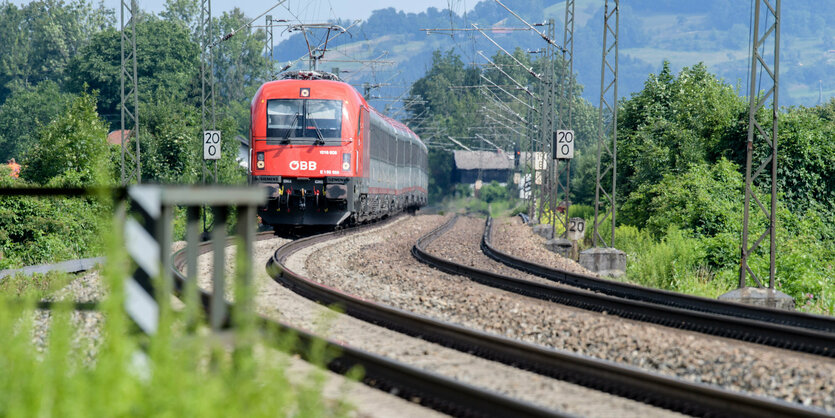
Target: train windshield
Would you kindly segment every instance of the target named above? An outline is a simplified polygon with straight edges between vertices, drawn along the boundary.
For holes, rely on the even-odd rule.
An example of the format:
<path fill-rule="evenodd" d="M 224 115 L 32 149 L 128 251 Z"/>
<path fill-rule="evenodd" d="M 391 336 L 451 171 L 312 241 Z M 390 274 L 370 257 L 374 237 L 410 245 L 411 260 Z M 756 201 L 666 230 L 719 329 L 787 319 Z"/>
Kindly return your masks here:
<path fill-rule="evenodd" d="M 329 144 L 334 142 L 327 139 L 341 138 L 342 108 L 342 100 L 301 99 L 274 99 L 267 102 L 267 137 L 268 142 L 289 143 L 300 143 Z"/>

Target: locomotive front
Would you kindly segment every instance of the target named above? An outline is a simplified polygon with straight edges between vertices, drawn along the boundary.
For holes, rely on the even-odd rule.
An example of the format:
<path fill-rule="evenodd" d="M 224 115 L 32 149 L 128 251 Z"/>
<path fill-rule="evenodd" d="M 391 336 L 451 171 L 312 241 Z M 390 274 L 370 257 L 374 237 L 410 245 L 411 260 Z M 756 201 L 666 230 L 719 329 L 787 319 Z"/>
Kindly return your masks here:
<path fill-rule="evenodd" d="M 270 198 L 259 214 L 265 224 L 277 226 L 310 225 L 340 225 L 354 213 L 356 177 L 361 176 L 361 158 L 362 140 L 359 129 L 360 110 L 363 104 L 362 98 L 350 85 L 315 75 L 269 82 L 261 86 L 253 99 L 251 109 L 251 153 L 250 173 L 251 182 L 267 187 Z"/>

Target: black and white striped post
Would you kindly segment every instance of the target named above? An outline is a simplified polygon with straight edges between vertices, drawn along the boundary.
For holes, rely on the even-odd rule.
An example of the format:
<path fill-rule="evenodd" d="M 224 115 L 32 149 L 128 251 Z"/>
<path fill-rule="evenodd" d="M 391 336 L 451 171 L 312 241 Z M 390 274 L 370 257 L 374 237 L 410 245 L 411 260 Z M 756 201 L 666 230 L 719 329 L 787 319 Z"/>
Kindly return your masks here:
<path fill-rule="evenodd" d="M 132 320 L 148 335 L 156 334 L 159 323 L 161 308 L 168 309 L 169 298 L 174 290 L 171 253 L 174 213 L 176 207 L 185 207 L 187 220 L 186 225 L 187 281 L 183 294 L 189 323 L 193 325 L 197 309 L 197 268 L 200 207 L 210 206 L 215 217 L 211 236 L 213 241 L 213 289 L 209 310 L 209 324 L 213 330 L 218 330 L 228 323 L 225 300 L 226 276 L 225 249 L 227 242 L 227 221 L 233 208 L 237 208 L 237 229 L 234 237 L 238 239 L 237 251 L 242 252 L 235 267 L 238 293 L 236 297 L 236 316 L 242 320 L 249 318 L 252 308 L 252 244 L 254 240 L 256 209 L 266 201 L 266 191 L 260 188 L 200 187 L 133 186 L 128 189 L 128 198 L 135 217 L 130 216 L 125 219 L 125 244 L 129 256 L 135 266 L 125 285 L 126 296 L 125 307 Z"/>

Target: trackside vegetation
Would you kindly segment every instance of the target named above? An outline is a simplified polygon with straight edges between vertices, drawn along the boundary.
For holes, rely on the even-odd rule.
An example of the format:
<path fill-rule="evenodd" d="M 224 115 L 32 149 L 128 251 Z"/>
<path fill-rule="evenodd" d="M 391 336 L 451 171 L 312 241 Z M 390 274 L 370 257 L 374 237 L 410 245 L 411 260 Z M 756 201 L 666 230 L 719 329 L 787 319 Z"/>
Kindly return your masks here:
<path fill-rule="evenodd" d="M 49 186 L 111 186 L 120 184 L 121 134 L 112 135 L 116 143 L 107 143 L 108 134 L 120 128 L 120 34 L 115 28 L 114 11 L 86 0 L 31 2 L 21 6 L 8 2 L 0 4 L 0 39 L 9 40 L 0 52 L 0 187 Z M 142 175 L 143 183 L 180 184 L 200 184 L 207 175 L 202 165 L 200 100 L 199 2 L 189 1 L 170 1 L 159 15 L 140 12 L 137 18 L 139 104 Z M 78 199 L 13 197 L 0 199 L 0 269 L 102 255 L 100 215 L 113 212 L 110 204 L 87 198 Z M 243 31 L 215 48 L 217 125 L 223 136 L 222 159 L 218 161 L 218 182 L 226 184 L 244 184 L 245 173 L 236 160 L 238 150 L 237 135 L 247 136 L 248 98 L 266 78 L 268 65 L 262 54 L 264 31 L 259 30 Z M 227 33 L 250 20 L 237 9 L 213 18 L 216 33 Z M 19 178 L 11 178 L 5 163 L 13 157 L 22 167 Z M 128 147 L 133 150 L 137 133 L 128 125 Z"/>
<path fill-rule="evenodd" d="M 325 378 L 322 370 L 289 372 L 289 352 L 297 343 L 295 337 L 272 330 L 257 333 L 245 327 L 219 336 L 208 331 L 204 322 L 187 322 L 181 312 L 164 311 L 158 334 L 146 337 L 125 315 L 122 284 L 128 273 L 118 230 L 113 229 L 114 204 L 111 196 L 93 195 L 73 198 L 17 196 L 0 198 L 0 269 L 105 255 L 109 263 L 98 274 L 107 293 L 95 313 L 77 312 L 59 302 L 50 312 L 35 310 L 36 302 L 53 294 L 76 277 L 60 274 L 0 278 L 0 417 L 57 416 L 290 416 L 313 417 L 350 415 L 352 407 L 341 400 L 325 400 L 322 395 Z M 52 0 L 24 3 L 0 2 L 0 115 L 0 187 L 106 187 L 120 184 L 121 145 L 107 142 L 108 134 L 119 129 L 120 72 L 120 44 L 113 11 L 86 0 Z M 161 14 L 137 13 L 138 69 L 140 130 L 128 126 L 128 147 L 134 147 L 137 135 L 141 142 L 143 183 L 200 184 L 205 174 L 202 163 L 198 33 L 199 1 L 169 1 Z M 225 184 L 244 184 L 245 173 L 236 160 L 239 146 L 235 135 L 247 136 L 248 99 L 266 77 L 267 63 L 263 56 L 264 31 L 242 31 L 215 48 L 217 127 L 223 134 L 222 159 L 218 161 L 218 181 Z M 214 18 L 215 33 L 228 33 L 250 20 L 237 9 Z M 315 365 L 325 365 L 326 355 L 320 343 L 303 356 Z M 22 167 L 18 178 L 12 177 L 6 162 L 13 157 Z M 178 219 L 177 235 L 182 237 L 182 221 Z"/>
<path fill-rule="evenodd" d="M 648 76 L 641 91 L 620 100 L 618 118 L 618 209 L 615 246 L 628 254 L 627 282 L 714 298 L 738 286 L 745 157 L 744 151 L 748 124 L 748 102 L 737 87 L 709 73 L 703 64 L 686 67 L 675 75 L 665 61 L 659 72 Z M 779 108 L 778 221 L 777 289 L 792 296 L 800 310 L 831 315 L 835 313 L 835 187 L 835 100 L 815 107 Z M 417 134 L 431 138 L 438 125 L 459 137 L 486 125 L 470 103 L 476 101 L 469 90 L 448 88 L 466 81 L 457 79 L 450 74 L 466 74 L 471 80 L 481 70 L 467 67 L 455 53 L 435 53 L 433 66 L 412 88 L 411 95 L 427 101 L 415 114 L 426 111 L 433 127 Z M 586 218 L 586 239 L 582 247 L 591 247 L 596 161 L 596 116 L 593 108 L 575 93 L 576 108 L 572 126 L 577 132 L 576 154 L 572 164 L 570 215 Z M 471 191 L 453 182 L 447 144 L 430 152 L 431 189 L 438 202 L 446 196 L 469 196 Z M 470 211 L 488 213 L 488 208 L 513 208 L 518 191 L 509 178 L 506 193 L 496 192 L 498 184 L 484 185 L 478 199 L 466 202 Z M 767 281 L 768 245 L 766 240 L 751 258 L 756 271 Z M 524 93 L 500 94 L 504 106 L 524 115 L 524 107 L 509 94 L 526 101 Z M 509 150 L 516 143 L 527 144 L 525 136 L 505 130 L 506 136 L 500 139 Z M 752 231 L 765 232 L 766 218 L 757 210 L 752 213 Z M 755 161 L 762 161 L 767 150 L 759 142 L 755 148 Z M 762 200 L 771 186 L 763 181 L 756 191 Z M 496 83 L 512 83 L 503 74 L 488 74 Z M 509 65 L 511 77 L 526 80 L 524 71 L 514 73 L 518 66 Z M 757 117 L 765 124 L 772 110 L 765 108 Z M 551 222 L 551 210 L 547 206 L 541 222 Z M 479 147 L 479 142 L 462 140 L 471 147 Z M 528 55 L 518 55 L 521 62 L 530 63 Z M 610 228 L 604 224 L 601 234 L 608 236 Z M 562 67 L 556 64 L 554 71 L 559 74 Z M 506 57 L 495 55 L 496 62 Z"/>
<path fill-rule="evenodd" d="M 57 303 L 48 313 L 34 309 L 36 302 L 72 278 L 53 275 L 34 279 L 7 278 L 0 282 L 0 338 L 3 342 L 0 359 L 0 415 L 6 417 L 52 416 L 82 417 L 93 416 L 265 416 L 334 417 L 349 416 L 353 407 L 341 400 L 326 400 L 321 396 L 325 379 L 324 372 L 315 368 L 308 372 L 288 371 L 291 361 L 288 353 L 297 341 L 292 334 L 268 329 L 256 335 L 251 327 L 241 326 L 223 336 L 208 332 L 204 321 L 189 327 L 182 313 L 163 309 L 158 332 L 152 336 L 142 335 L 125 314 L 122 284 L 127 273 L 124 255 L 121 250 L 109 250 L 107 254 L 108 262 L 100 276 L 107 295 L 96 314 L 73 312 L 70 305 Z M 306 357 L 321 366 L 327 359 L 323 344 L 315 345 Z M 99 338 L 91 341 L 89 324 L 90 315 L 96 315 Z M 108 230 L 109 249 L 118 248 L 116 235 Z"/>

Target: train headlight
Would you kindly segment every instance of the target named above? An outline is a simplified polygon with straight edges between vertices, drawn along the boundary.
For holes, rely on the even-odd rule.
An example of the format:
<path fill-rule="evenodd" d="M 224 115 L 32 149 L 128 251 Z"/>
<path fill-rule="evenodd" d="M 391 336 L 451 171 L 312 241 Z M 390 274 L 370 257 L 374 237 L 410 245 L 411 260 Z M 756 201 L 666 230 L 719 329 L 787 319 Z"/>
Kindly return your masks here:
<path fill-rule="evenodd" d="M 256 160 L 257 160 L 256 164 L 256 168 L 261 170 L 265 169 L 265 157 L 263 152 L 257 152 L 256 155 Z"/>
<path fill-rule="evenodd" d="M 350 164 L 351 154 L 349 153 L 343 153 L 342 156 L 343 161 L 342 166 L 342 171 L 346 171 L 350 170 Z"/>

